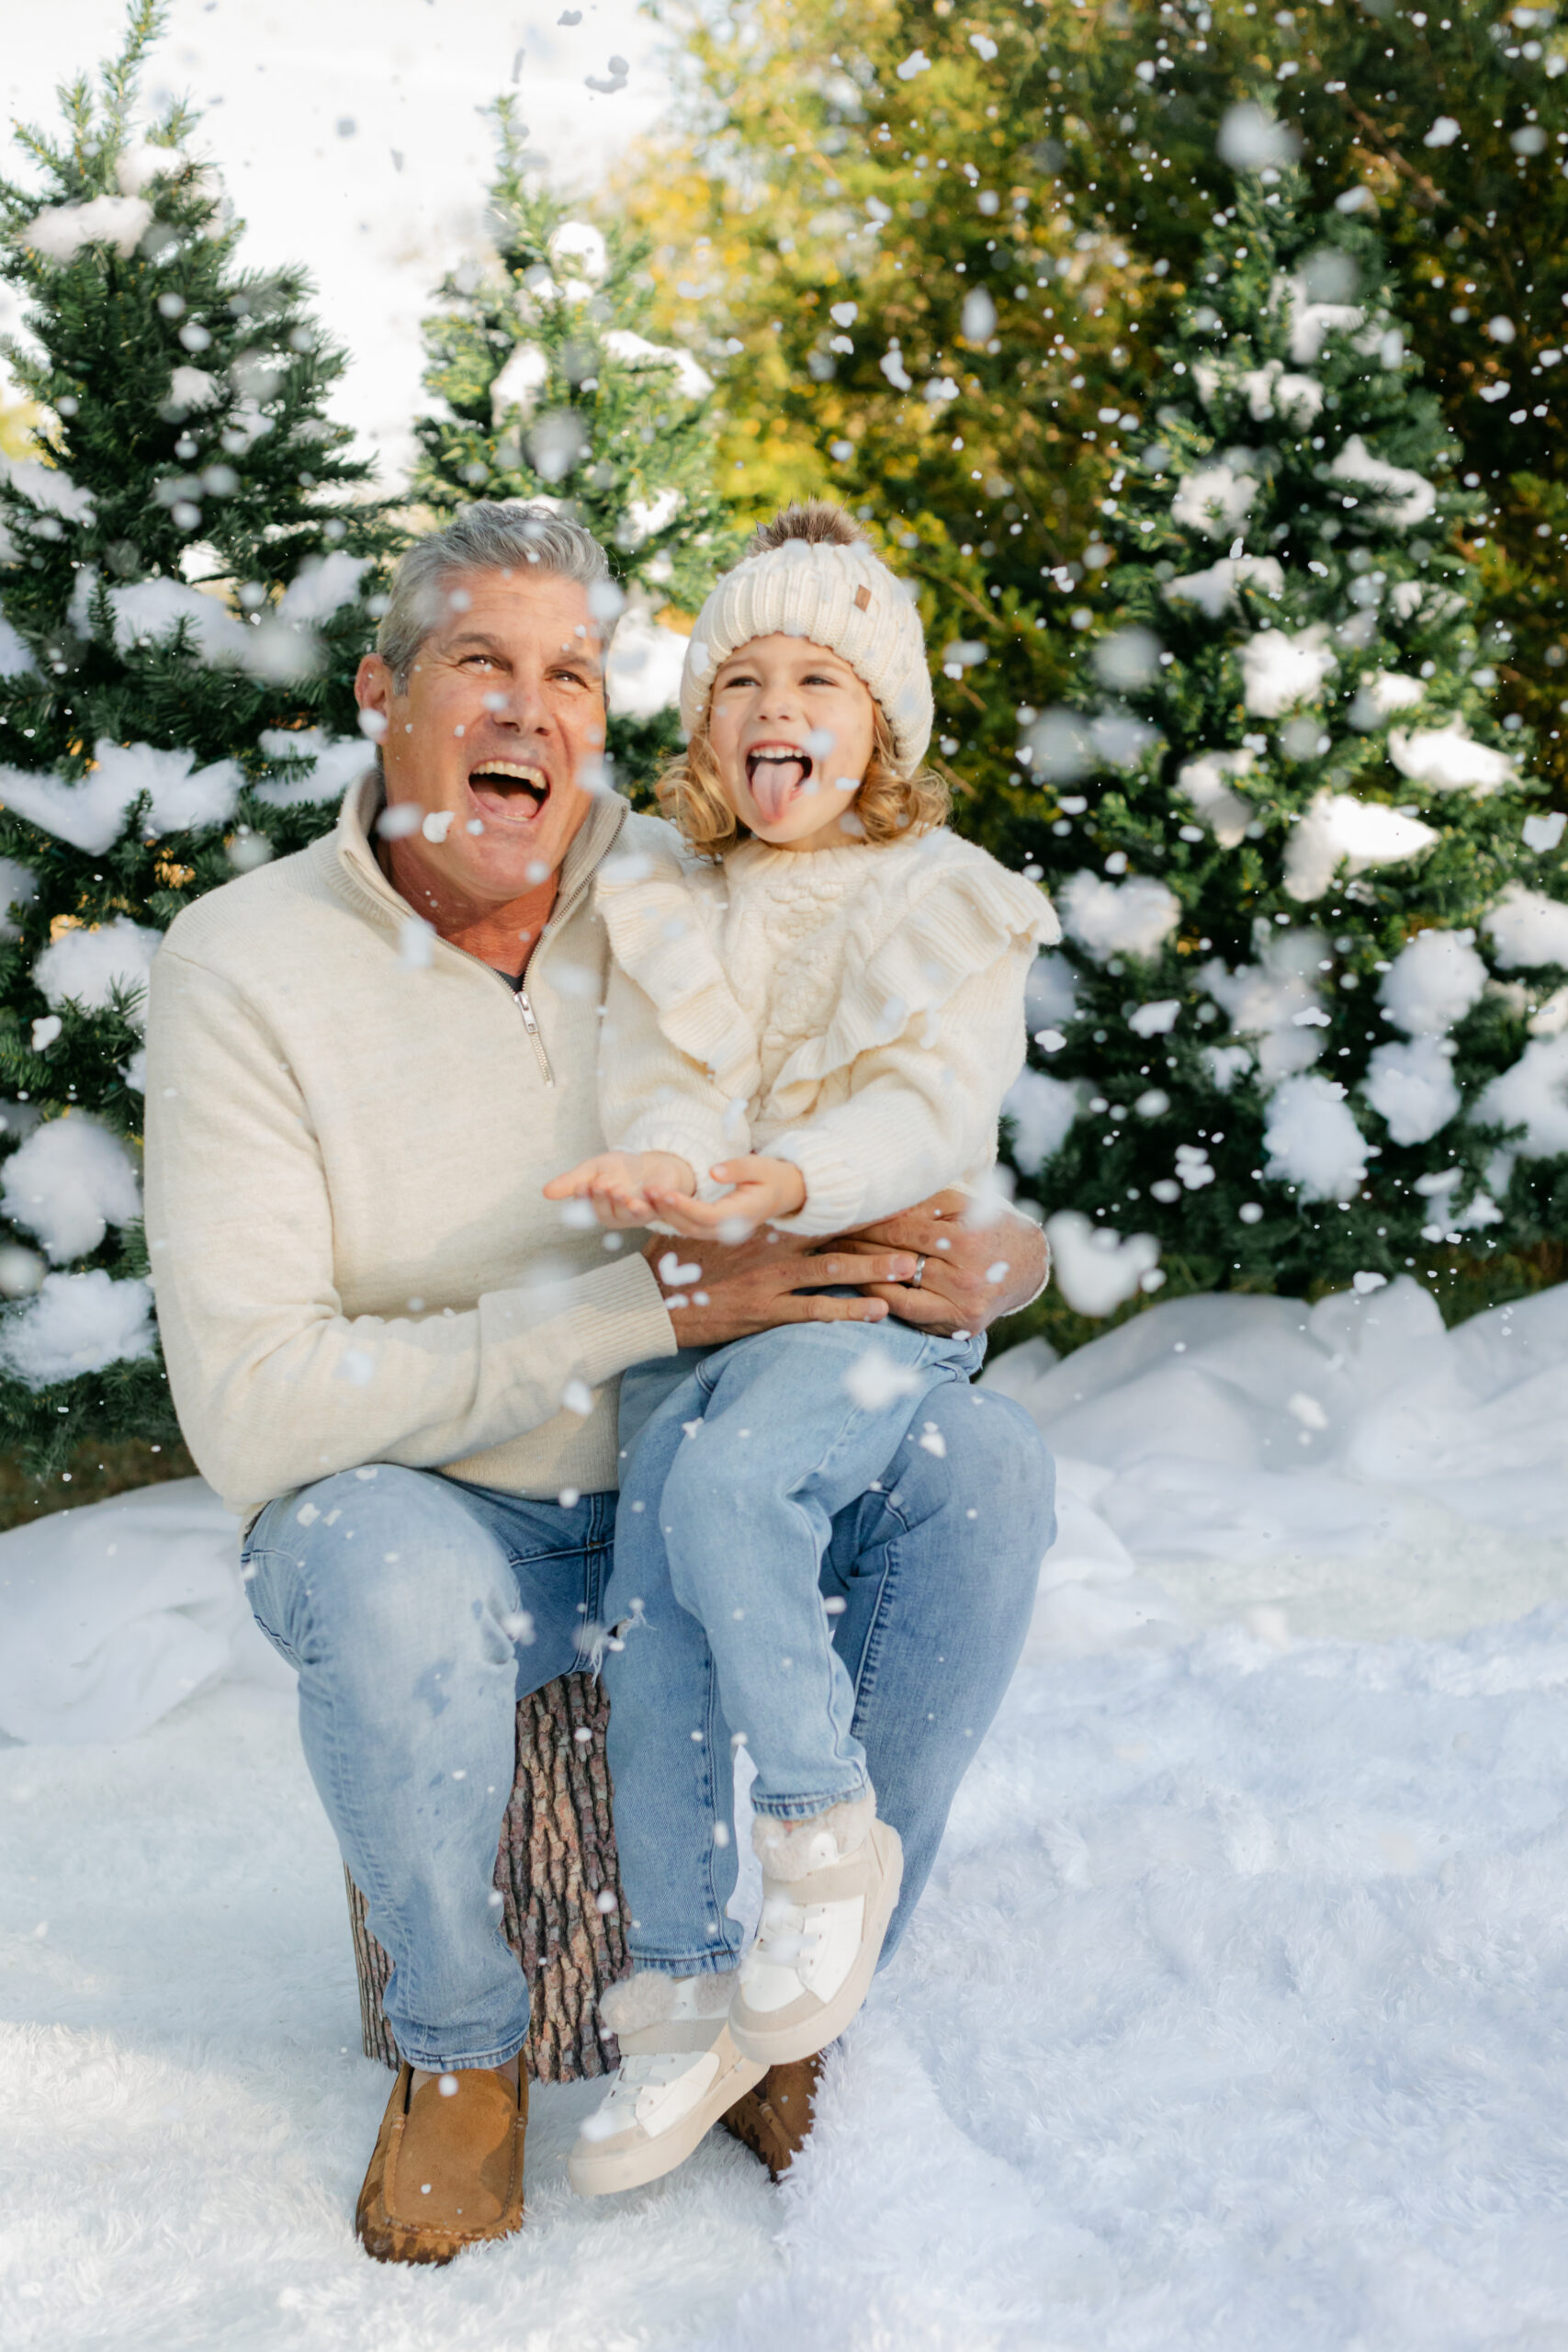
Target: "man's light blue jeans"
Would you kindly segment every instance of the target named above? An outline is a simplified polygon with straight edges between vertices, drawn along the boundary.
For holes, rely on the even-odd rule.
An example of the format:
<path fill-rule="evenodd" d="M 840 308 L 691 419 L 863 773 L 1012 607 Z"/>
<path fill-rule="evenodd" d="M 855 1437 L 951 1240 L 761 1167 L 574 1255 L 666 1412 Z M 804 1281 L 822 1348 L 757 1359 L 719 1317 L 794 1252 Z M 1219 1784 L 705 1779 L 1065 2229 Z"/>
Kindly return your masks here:
<path fill-rule="evenodd" d="M 339 1475 L 271 1503 L 254 1526 L 243 1555 L 252 1606 L 260 1626 L 298 1669 L 301 1736 L 308 1763 L 377 1937 L 393 1961 L 386 2013 L 402 2056 L 432 2070 L 501 2064 L 522 2047 L 529 2011 L 520 1966 L 503 1940 L 491 1883 L 502 1815 L 513 1781 L 516 1699 L 587 1660 L 602 1631 L 616 1497 L 598 1493 L 570 1502 L 531 1500 L 385 1464 Z M 1010 1401 L 950 1382 L 922 1406 L 944 1450 L 906 1446 L 893 1489 L 860 1494 L 834 1514 L 820 1580 L 825 1597 L 843 1601 L 832 1634 L 854 1695 L 852 1727 L 884 1814 L 905 1845 L 904 1890 L 887 1945 L 896 1944 L 929 1871 L 957 1784 L 1007 1686 L 1027 1626 L 1041 1560 L 1053 1533 L 1051 1464 L 1035 1427 Z M 733 1844 L 715 1846 L 713 1824 L 730 1822 L 731 1758 L 690 1735 L 713 1721 L 714 1668 L 705 1644 L 682 1642 L 681 1668 L 638 1730 L 637 1781 L 660 1794 L 625 1835 L 679 1893 L 656 1920 L 649 1962 L 683 1970 L 733 1966 L 739 1930 L 723 1915 L 736 1868 Z"/>

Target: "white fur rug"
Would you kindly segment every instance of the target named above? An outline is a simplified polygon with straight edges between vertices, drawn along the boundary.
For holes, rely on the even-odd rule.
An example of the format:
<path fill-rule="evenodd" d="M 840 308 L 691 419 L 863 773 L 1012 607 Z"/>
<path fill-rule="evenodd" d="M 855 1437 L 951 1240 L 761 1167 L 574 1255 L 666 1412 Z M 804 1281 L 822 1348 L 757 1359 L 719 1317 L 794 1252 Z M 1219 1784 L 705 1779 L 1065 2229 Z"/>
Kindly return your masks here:
<path fill-rule="evenodd" d="M 815 2143 L 784 2190 L 719 2133 L 672 2180 L 623 2199 L 586 2205 L 569 2192 L 563 2157 L 591 2086 L 536 2095 L 525 2233 L 435 2274 L 372 2266 L 353 2243 L 351 2208 L 389 2081 L 362 2057 L 341 1876 L 281 1693 L 220 1684 L 124 1744 L 0 1749 L 0 2341 L 8 2352 L 1562 2352 L 1568 2340 L 1568 1607 L 1452 1640 L 1292 1644 L 1278 1620 L 1074 1659 L 1037 1647 L 969 1777 L 916 1930 L 830 2068 Z"/>

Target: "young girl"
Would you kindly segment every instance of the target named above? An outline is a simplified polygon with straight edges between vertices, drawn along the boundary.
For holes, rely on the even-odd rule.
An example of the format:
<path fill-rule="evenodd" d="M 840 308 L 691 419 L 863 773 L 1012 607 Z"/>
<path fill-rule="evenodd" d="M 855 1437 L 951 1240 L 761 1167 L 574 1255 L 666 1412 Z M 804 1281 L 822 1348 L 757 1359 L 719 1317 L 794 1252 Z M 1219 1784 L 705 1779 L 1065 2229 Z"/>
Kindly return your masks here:
<path fill-rule="evenodd" d="M 995 1159 L 1000 1100 L 1024 1058 L 1024 975 L 1057 924 L 1041 892 L 945 830 L 946 788 L 923 766 L 933 704 L 915 604 L 842 512 L 819 503 L 779 516 L 708 598 L 690 640 L 680 702 L 690 746 L 660 787 L 685 847 L 608 862 L 596 888 L 613 954 L 599 1085 L 609 1150 L 552 1182 L 549 1197 L 586 1197 L 605 1224 L 739 1240 L 760 1227 L 830 1236 L 881 1219 L 947 1186 L 983 1180 Z M 900 1838 L 878 1814 L 818 1579 L 834 1515 L 897 1472 L 926 1396 L 977 1369 L 984 1343 L 883 1320 L 790 1325 L 628 1373 L 623 1383 L 621 1494 L 607 1618 L 625 1631 L 606 1662 L 617 1830 L 636 1972 L 603 2005 L 622 2048 L 621 2075 L 570 2158 L 573 2184 L 589 2193 L 638 2185 L 670 2169 L 771 2064 L 814 2053 L 840 2034 L 864 1999 L 900 1889 Z M 738 1971 L 726 1814 L 731 1742 L 745 1741 L 757 1770 L 750 1796 L 765 1897 L 759 1934 Z M 671 1722 L 692 1690 L 706 1694 L 700 1723 Z"/>

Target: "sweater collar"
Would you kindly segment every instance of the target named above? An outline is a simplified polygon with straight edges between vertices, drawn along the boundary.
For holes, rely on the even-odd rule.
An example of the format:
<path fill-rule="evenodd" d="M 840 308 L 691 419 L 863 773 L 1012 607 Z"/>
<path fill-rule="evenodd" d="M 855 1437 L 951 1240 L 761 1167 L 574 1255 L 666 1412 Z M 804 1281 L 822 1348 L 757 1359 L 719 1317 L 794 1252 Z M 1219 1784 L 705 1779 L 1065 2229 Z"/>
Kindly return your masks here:
<path fill-rule="evenodd" d="M 329 845 L 333 875 L 362 911 L 371 911 L 383 925 L 401 925 L 412 910 L 382 873 L 371 842 L 371 831 L 386 799 L 380 768 L 372 765 L 347 788 Z M 585 892 L 597 867 L 612 847 L 629 811 L 626 803 L 615 793 L 598 793 L 566 853 L 548 929 L 554 929 Z"/>

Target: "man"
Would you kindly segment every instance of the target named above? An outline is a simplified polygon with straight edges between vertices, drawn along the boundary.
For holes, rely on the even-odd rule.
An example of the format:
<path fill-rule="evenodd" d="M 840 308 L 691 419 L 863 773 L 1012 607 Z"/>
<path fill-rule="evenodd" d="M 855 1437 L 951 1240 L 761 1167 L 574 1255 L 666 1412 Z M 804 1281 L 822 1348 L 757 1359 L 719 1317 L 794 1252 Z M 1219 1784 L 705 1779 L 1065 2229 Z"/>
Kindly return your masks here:
<path fill-rule="evenodd" d="M 607 950 L 591 899 L 595 868 L 650 826 L 602 787 L 604 616 L 616 602 L 604 552 L 581 527 L 542 510 L 479 504 L 405 557 L 357 692 L 380 766 L 349 792 L 332 836 L 209 895 L 177 919 L 152 969 L 148 1040 L 147 1221 L 161 1326 L 178 1412 L 197 1462 L 249 1524 L 243 1562 L 257 1622 L 298 1668 L 304 1752 L 377 1936 L 394 1961 L 386 2009 L 403 2063 L 358 2204 L 360 2238 L 378 2258 L 436 2262 L 521 2222 L 527 1993 L 498 1926 L 491 1875 L 512 1775 L 514 1702 L 581 1661 L 594 1637 L 615 1515 L 616 1374 L 633 1363 L 795 1320 L 897 1315 L 937 1330 L 978 1327 L 1031 1295 L 1044 1271 L 1042 1238 L 1018 1219 L 1005 1249 L 929 1204 L 836 1249 L 759 1237 L 739 1249 L 681 1247 L 703 1272 L 668 1307 L 648 1253 L 563 1220 L 541 1192 L 549 1177 L 602 1148 L 593 1078 Z M 928 1872 L 956 1783 L 1011 1674 L 1050 1525 L 1050 1472 L 1032 1425 L 1002 1400 L 954 1388 L 930 1413 L 953 1442 L 840 1517 L 825 1576 L 845 1600 L 835 1633 L 857 1684 L 856 1730 L 906 1849 L 905 1892 L 890 1950 Z"/>

